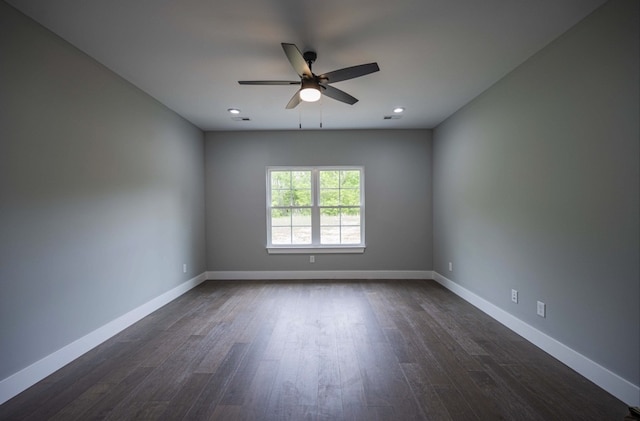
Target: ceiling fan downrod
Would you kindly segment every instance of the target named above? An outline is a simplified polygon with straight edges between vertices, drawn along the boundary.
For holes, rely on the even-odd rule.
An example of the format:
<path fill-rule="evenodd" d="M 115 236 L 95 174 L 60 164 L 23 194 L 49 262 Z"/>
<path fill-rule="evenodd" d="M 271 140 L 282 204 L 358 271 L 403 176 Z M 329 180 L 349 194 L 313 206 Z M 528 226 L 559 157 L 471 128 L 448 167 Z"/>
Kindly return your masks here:
<path fill-rule="evenodd" d="M 312 68 L 312 65 L 315 61 L 317 58 L 317 53 L 312 51 L 308 51 L 303 53 L 303 57 L 305 61 L 308 65 L 311 71 Z"/>

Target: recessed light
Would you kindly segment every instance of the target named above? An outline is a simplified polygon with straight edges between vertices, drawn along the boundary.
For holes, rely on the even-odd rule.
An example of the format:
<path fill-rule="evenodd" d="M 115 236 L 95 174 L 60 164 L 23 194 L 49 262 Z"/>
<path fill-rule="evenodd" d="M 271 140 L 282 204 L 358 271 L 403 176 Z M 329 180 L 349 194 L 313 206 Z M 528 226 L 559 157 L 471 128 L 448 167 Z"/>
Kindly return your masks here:
<path fill-rule="evenodd" d="M 401 113 L 406 109 L 402 107 L 397 107 L 393 109 L 393 112 L 396 113 Z"/>
<path fill-rule="evenodd" d="M 229 113 L 234 114 L 240 114 L 240 110 L 235 108 L 229 108 L 228 111 Z"/>

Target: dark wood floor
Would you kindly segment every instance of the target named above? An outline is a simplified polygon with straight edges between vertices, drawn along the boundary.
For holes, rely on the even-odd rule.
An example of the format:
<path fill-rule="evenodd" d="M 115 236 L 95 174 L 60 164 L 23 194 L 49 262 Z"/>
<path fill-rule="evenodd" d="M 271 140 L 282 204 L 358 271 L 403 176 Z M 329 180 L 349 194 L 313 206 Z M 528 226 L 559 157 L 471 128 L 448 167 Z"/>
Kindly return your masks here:
<path fill-rule="evenodd" d="M 0 420 L 124 420 L 128 419 L 205 420 L 424 420 L 621 420 L 628 411 L 624 404 L 462 300 L 433 281 L 294 281 L 234 282 L 209 281 L 202 284 L 1 406 Z"/>

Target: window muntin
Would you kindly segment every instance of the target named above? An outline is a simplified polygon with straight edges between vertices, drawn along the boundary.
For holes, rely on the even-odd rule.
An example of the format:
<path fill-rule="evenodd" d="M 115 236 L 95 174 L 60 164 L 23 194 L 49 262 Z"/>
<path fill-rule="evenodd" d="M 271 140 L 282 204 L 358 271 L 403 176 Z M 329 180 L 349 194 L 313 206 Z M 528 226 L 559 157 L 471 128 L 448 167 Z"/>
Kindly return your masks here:
<path fill-rule="evenodd" d="M 335 248 L 364 247 L 364 172 L 362 167 L 269 167 L 267 171 L 267 248 Z"/>

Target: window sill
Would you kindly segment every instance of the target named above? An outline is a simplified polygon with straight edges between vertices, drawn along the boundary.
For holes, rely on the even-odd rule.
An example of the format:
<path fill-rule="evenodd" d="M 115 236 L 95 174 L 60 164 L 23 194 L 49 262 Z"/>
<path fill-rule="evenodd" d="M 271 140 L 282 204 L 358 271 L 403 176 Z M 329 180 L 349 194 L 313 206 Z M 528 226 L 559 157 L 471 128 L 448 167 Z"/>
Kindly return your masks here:
<path fill-rule="evenodd" d="M 355 254 L 359 253 L 360 254 L 364 253 L 366 247 L 361 245 L 355 246 L 339 246 L 317 247 L 312 246 L 306 247 L 294 246 L 296 247 L 286 246 L 275 246 L 267 247 L 267 252 L 270 254 L 343 254 L 350 253 Z"/>

